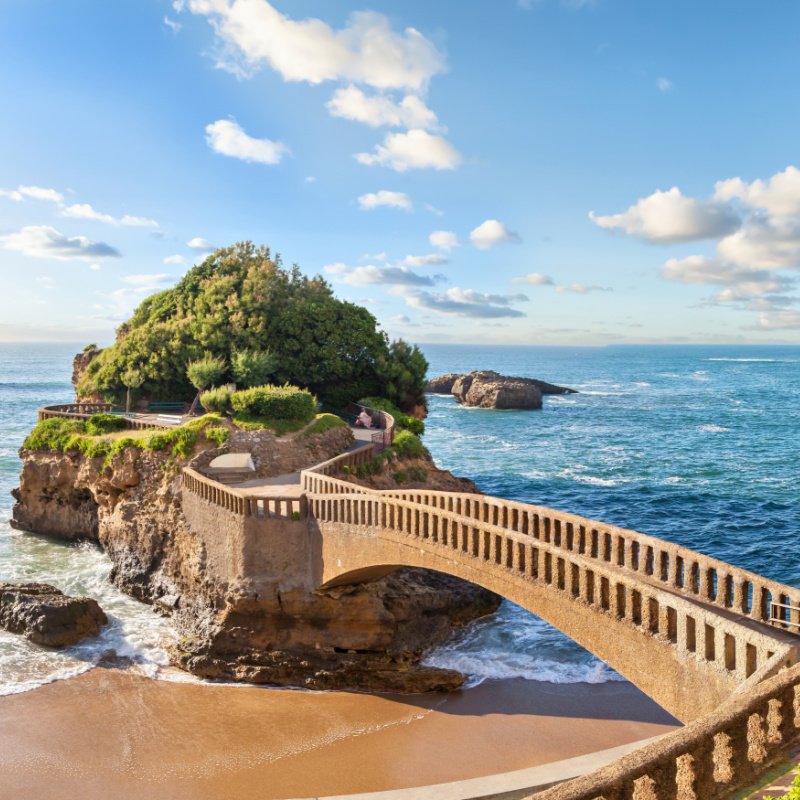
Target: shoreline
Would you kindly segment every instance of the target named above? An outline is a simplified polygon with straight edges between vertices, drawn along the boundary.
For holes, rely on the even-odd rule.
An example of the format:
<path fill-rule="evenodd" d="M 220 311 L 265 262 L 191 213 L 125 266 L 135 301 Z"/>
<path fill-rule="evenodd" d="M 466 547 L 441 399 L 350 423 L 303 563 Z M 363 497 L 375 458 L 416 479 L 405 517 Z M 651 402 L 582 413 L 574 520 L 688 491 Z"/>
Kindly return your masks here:
<path fill-rule="evenodd" d="M 674 729 L 678 723 L 629 683 L 551 684 L 520 680 L 486 681 L 475 687 L 448 694 L 387 695 L 247 687 L 155 680 L 113 669 L 97 668 L 76 677 L 0 698 L 0 781 L 4 796 L 36 796 L 42 800 L 162 797 L 172 800 L 257 800 L 384 791 L 482 777 L 541 765 L 653 737 Z"/>

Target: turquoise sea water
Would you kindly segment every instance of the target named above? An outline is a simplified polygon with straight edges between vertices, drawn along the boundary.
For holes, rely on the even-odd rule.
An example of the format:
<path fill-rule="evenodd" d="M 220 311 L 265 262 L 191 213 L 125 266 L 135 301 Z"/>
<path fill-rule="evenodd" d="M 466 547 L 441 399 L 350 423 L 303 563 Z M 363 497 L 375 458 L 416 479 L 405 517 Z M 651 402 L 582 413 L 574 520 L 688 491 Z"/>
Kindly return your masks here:
<path fill-rule="evenodd" d="M 425 441 L 439 465 L 471 478 L 487 493 L 562 509 L 666 538 L 791 584 L 800 585 L 800 525 L 797 518 L 800 478 L 800 347 L 656 347 L 566 348 L 430 346 L 424 347 L 433 375 L 481 368 L 549 380 L 579 389 L 580 395 L 546 397 L 543 411 L 496 411 L 462 408 L 451 397 L 431 396 Z M 0 692 L 18 691 L 87 669 L 109 650 L 128 657 L 144 673 L 170 677 L 164 649 L 174 635 L 169 623 L 107 584 L 108 560 L 90 545 L 68 545 L 10 530 L 7 523 L 19 469 L 17 450 L 35 419 L 38 405 L 70 400 L 70 361 L 77 345 L 0 345 L 0 579 L 46 580 L 65 590 L 96 595 L 114 620 L 100 640 L 56 655 L 0 631 Z M 461 669 L 475 680 L 494 677 L 523 677 L 536 680 L 597 682 L 614 678 L 609 670 L 556 631 L 509 603 L 497 615 L 471 626 L 429 656 L 427 662 Z"/>

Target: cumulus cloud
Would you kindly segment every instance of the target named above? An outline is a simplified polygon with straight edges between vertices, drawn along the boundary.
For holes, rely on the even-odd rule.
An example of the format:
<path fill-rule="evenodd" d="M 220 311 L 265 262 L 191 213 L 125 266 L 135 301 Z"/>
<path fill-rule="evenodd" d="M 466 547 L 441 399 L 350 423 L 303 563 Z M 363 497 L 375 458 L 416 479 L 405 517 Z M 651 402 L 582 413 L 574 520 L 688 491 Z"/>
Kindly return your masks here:
<path fill-rule="evenodd" d="M 513 283 L 523 283 L 542 286 L 550 286 L 554 285 L 553 279 L 549 276 L 534 272 L 523 276 L 511 278 Z"/>
<path fill-rule="evenodd" d="M 177 254 L 163 258 L 163 264 L 178 265 L 182 265 L 186 263 L 186 258 L 182 255 Z"/>
<path fill-rule="evenodd" d="M 68 206 L 64 206 L 61 211 L 61 215 L 68 218 L 83 219 L 101 222 L 116 226 L 139 227 L 146 227 L 153 228 L 158 227 L 158 223 L 154 220 L 142 217 L 129 215 L 125 215 L 119 218 L 113 216 L 99 211 L 95 209 L 89 204 L 73 204 Z"/>
<path fill-rule="evenodd" d="M 737 177 L 717 182 L 715 185 L 714 198 L 719 201 L 739 200 L 754 208 L 763 208 L 775 215 L 800 215 L 800 169 L 790 165 L 782 172 L 775 174 L 765 181 L 761 179 L 748 183 Z"/>
<path fill-rule="evenodd" d="M 462 155 L 445 139 L 421 129 L 412 129 L 406 132 L 387 134 L 382 144 L 375 147 L 372 153 L 358 153 L 354 156 L 359 163 L 370 166 L 376 165 L 385 166 L 399 172 L 415 169 L 431 168 L 438 170 L 452 170 L 462 163 Z"/>
<path fill-rule="evenodd" d="M 202 253 L 210 252 L 215 249 L 214 245 L 206 239 L 201 237 L 194 237 L 186 243 L 187 247 L 197 252 Z"/>
<path fill-rule="evenodd" d="M 371 210 L 383 206 L 411 210 L 413 206 L 411 199 L 407 193 L 385 190 L 381 190 L 375 193 L 368 193 L 358 197 L 358 202 L 360 207 L 365 210 Z"/>
<path fill-rule="evenodd" d="M 432 232 L 429 236 L 429 241 L 431 245 L 443 251 L 448 252 L 460 245 L 458 238 L 454 232 L 446 230 L 438 230 Z"/>
<path fill-rule="evenodd" d="M 738 231 L 720 240 L 717 247 L 720 257 L 737 265 L 757 267 L 765 269 L 800 268 L 800 216 L 767 216 L 753 215 Z"/>
<path fill-rule="evenodd" d="M 483 293 L 472 290 L 454 287 L 441 294 L 418 290 L 408 290 L 401 292 L 408 305 L 417 309 L 435 312 L 443 315 L 485 319 L 526 316 L 523 312 L 510 306 L 515 303 L 524 302 L 528 300 L 525 294 L 504 295 Z"/>
<path fill-rule="evenodd" d="M 103 242 L 94 242 L 83 236 L 68 237 L 50 226 L 25 226 L 17 232 L 0 237 L 0 244 L 6 249 L 22 253 L 27 256 L 38 257 L 51 257 L 63 260 L 79 259 L 93 261 L 98 258 L 121 257 L 121 253 L 115 248 Z"/>
<path fill-rule="evenodd" d="M 246 162 L 273 165 L 280 163 L 283 157 L 290 152 L 288 147 L 282 142 L 264 138 L 260 139 L 251 137 L 235 122 L 231 120 L 219 120 L 206 126 L 206 142 L 211 149 L 220 154 L 242 160 Z"/>
<path fill-rule="evenodd" d="M 53 202 L 57 204 L 61 204 L 65 201 L 62 194 L 56 190 L 51 188 L 46 188 L 30 185 L 20 185 L 14 190 L 6 190 L 0 189 L 0 196 L 6 197 L 17 202 L 21 202 L 26 199 L 39 200 Z"/>
<path fill-rule="evenodd" d="M 771 311 L 764 313 L 759 316 L 759 327 L 766 330 L 785 330 L 789 329 L 796 330 L 800 330 L 800 311 L 794 310 L 782 310 L 778 311 Z"/>
<path fill-rule="evenodd" d="M 435 131 L 441 129 L 436 114 L 428 108 L 424 101 L 415 95 L 406 95 L 398 102 L 383 94 L 368 95 L 354 85 L 337 90 L 326 106 L 333 116 L 361 122 L 373 127 L 389 126 L 421 129 Z"/>
<path fill-rule="evenodd" d="M 208 18 L 223 46 L 217 64 L 238 74 L 247 74 L 264 65 L 269 65 L 287 81 L 299 81 L 317 84 L 327 81 L 342 80 L 382 89 L 402 89 L 415 92 L 424 90 L 431 78 L 445 68 L 444 58 L 432 42 L 414 28 L 409 27 L 401 32 L 393 30 L 387 16 L 366 10 L 351 14 L 343 28 L 337 30 L 318 18 L 295 20 L 277 10 L 266 0 L 188 0 L 186 5 L 190 11 Z"/>
<path fill-rule="evenodd" d="M 380 266 L 370 265 L 351 267 L 340 262 L 323 267 L 324 271 L 343 283 L 354 286 L 384 285 L 401 286 L 432 286 L 442 278 L 442 276 L 426 276 L 420 275 L 403 266 Z"/>
<path fill-rule="evenodd" d="M 471 243 L 477 248 L 483 250 L 487 250 L 501 243 L 520 240 L 518 235 L 510 230 L 501 222 L 495 219 L 488 219 L 472 230 L 469 236 Z"/>
<path fill-rule="evenodd" d="M 441 265 L 448 263 L 448 258 L 440 253 L 432 253 L 434 254 L 416 255 L 408 255 L 401 261 L 402 265 L 410 267 L 419 267 Z"/>
<path fill-rule="evenodd" d="M 741 218 L 730 206 L 715 202 L 707 202 L 684 196 L 676 186 L 665 192 L 658 190 L 647 197 L 641 199 L 622 213 L 604 216 L 589 212 L 589 218 L 600 227 L 611 230 L 619 230 L 650 242 L 666 244 L 721 237 L 739 228 Z"/>

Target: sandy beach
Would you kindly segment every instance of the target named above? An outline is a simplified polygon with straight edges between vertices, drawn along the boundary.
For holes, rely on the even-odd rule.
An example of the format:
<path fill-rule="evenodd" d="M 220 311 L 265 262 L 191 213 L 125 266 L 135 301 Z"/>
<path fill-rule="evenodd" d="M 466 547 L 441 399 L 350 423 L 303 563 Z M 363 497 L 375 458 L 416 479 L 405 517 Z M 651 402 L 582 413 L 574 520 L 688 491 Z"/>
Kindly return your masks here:
<path fill-rule="evenodd" d="M 494 681 L 450 695 L 384 696 L 339 692 L 317 692 L 156 681 L 111 669 L 97 669 L 73 679 L 54 683 L 26 693 L 0 698 L 0 796 L 3 800 L 30 797 L 46 800 L 150 798 L 225 800 L 264 800 L 395 789 L 470 778 L 539 765 L 669 732 L 678 723 L 628 683 L 558 685 L 525 681 Z"/>

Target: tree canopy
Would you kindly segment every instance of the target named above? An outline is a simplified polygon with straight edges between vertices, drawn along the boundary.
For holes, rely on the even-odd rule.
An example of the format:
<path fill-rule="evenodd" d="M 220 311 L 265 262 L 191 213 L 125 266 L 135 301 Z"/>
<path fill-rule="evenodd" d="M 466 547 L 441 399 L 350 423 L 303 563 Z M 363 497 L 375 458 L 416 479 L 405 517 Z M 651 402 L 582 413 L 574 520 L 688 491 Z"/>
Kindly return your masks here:
<path fill-rule="evenodd" d="M 219 380 L 234 379 L 234 367 L 242 366 L 242 352 L 250 355 L 250 368 L 266 368 L 266 364 L 253 365 L 255 354 L 270 354 L 270 381 L 280 384 L 288 383 L 309 389 L 323 402 L 338 406 L 359 397 L 381 394 L 407 410 L 421 400 L 427 364 L 420 350 L 401 341 L 390 343 L 372 314 L 358 305 L 337 299 L 323 277 L 306 277 L 295 264 L 291 269 L 283 268 L 279 255 L 273 258 L 266 247 L 244 242 L 219 250 L 190 270 L 176 286 L 147 297 L 117 332 L 116 341 L 89 364 L 78 385 L 80 394 L 98 393 L 119 398 L 124 392 L 126 372 L 136 369 L 144 378 L 143 391 L 155 399 L 183 400 L 194 395 L 187 373 L 188 364 L 209 356 L 221 359 L 228 367 Z"/>

